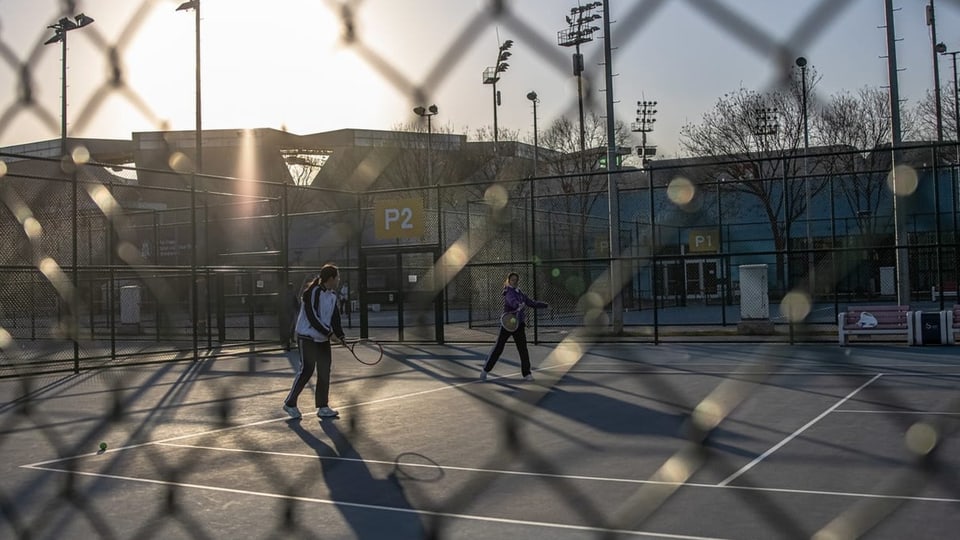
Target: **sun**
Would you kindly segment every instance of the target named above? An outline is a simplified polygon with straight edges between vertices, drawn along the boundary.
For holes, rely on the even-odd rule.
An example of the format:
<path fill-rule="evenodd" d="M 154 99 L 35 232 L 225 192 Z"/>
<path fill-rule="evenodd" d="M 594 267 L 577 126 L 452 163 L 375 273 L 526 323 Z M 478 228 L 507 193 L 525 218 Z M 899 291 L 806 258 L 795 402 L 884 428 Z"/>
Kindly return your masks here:
<path fill-rule="evenodd" d="M 342 39 L 343 26 L 334 3 L 312 0 L 287 0 L 264 7 L 263 1 L 243 0 L 209 0 L 202 3 L 200 34 L 202 121 L 204 129 L 259 128 L 286 128 L 294 132 L 309 132 L 384 124 L 382 116 L 388 110 L 404 106 L 403 96 L 384 82 L 384 77 L 360 58 Z M 182 11 L 176 13 L 174 4 L 159 4 L 164 10 L 158 8 L 125 52 L 131 87 L 154 109 L 157 116 L 168 121 L 170 129 L 191 129 L 195 122 L 195 19 Z"/>

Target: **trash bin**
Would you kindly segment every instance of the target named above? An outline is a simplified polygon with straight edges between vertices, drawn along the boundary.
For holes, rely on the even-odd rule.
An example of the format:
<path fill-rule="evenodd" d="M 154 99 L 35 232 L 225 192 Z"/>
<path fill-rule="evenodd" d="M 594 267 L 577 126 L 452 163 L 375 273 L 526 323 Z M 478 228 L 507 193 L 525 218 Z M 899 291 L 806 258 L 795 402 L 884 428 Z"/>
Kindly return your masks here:
<path fill-rule="evenodd" d="M 916 336 L 916 343 L 923 345 L 932 345 L 943 344 L 947 343 L 946 332 L 945 316 L 944 312 L 918 312 L 915 313 L 915 322 L 914 327 Z"/>

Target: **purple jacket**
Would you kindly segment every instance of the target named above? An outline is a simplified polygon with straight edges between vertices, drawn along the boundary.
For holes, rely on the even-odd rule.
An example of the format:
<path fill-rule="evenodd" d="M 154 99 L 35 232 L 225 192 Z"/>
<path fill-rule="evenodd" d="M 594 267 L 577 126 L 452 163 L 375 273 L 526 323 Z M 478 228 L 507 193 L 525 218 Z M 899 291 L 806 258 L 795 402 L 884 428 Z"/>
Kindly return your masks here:
<path fill-rule="evenodd" d="M 530 298 L 517 288 L 511 287 L 509 285 L 504 287 L 503 291 L 504 301 L 503 313 L 511 312 L 515 312 L 520 323 L 523 323 L 525 319 L 525 308 L 528 306 L 532 308 L 544 308 L 549 305 L 545 302 L 538 301 Z"/>

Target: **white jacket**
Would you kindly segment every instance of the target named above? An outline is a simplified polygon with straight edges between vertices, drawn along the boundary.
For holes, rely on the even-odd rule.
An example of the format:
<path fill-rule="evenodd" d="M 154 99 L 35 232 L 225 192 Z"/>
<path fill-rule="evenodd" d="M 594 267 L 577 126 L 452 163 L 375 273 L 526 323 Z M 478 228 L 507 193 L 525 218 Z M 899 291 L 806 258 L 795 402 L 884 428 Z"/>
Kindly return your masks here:
<path fill-rule="evenodd" d="M 317 342 L 323 342 L 328 341 L 331 334 L 342 338 L 343 332 L 340 327 L 339 312 L 337 305 L 337 293 L 317 286 L 307 290 L 303 296 L 296 326 L 296 332 L 298 336 Z"/>

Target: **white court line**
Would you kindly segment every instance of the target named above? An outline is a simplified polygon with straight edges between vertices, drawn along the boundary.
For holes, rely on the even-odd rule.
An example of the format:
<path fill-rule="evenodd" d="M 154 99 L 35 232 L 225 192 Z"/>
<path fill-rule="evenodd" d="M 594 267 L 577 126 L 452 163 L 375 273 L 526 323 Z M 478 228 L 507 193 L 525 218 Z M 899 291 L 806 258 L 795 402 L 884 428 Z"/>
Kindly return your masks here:
<path fill-rule="evenodd" d="M 725 486 L 758 464 L 770 455 L 794 439 L 807 429 L 838 408 L 847 401 L 864 388 L 871 384 L 883 375 L 883 373 L 879 373 L 819 415 L 762 454 L 746 465 L 719 483 L 718 486 Z"/>
<path fill-rule="evenodd" d="M 197 437 L 252 427 L 276 422 L 289 421 L 291 417 L 284 415 L 284 416 L 233 426 L 204 431 L 148 442 L 114 448 L 103 452 L 93 452 L 38 462 L 20 466 L 26 468 L 31 468 L 79 458 L 99 455 L 166 443 Z M 470 385 L 485 384 L 479 379 L 451 385 L 446 385 L 435 388 L 403 394 L 357 403 L 338 406 L 341 410 L 348 409 L 418 396 L 436 392 L 449 390 Z M 575 363 L 555 364 L 533 370 L 540 371 Z M 519 372 L 497 377 L 490 377 L 489 381 L 518 374 Z"/>
<path fill-rule="evenodd" d="M 728 540 L 720 537 L 710 537 L 648 532 L 587 526 L 493 517 L 393 507 L 299 496 L 293 496 L 264 492 L 260 492 L 196 484 L 94 473 L 71 471 L 75 475 L 124 480 L 151 484 L 195 489 L 303 502 L 325 504 L 335 506 L 394 512 L 419 515 L 461 519 L 468 520 L 557 529 L 619 534 L 639 537 L 662 538 L 677 540 Z M 29 467 L 34 469 L 56 472 L 67 472 L 60 469 L 39 467 Z"/>
<path fill-rule="evenodd" d="M 839 409 L 834 411 L 836 413 L 865 414 L 888 414 L 911 415 L 942 415 L 949 416 L 960 415 L 960 412 L 923 411 L 901 411 L 867 410 L 845 409 Z"/>
<path fill-rule="evenodd" d="M 833 496 L 855 498 L 882 499 L 887 500 L 960 503 L 960 498 L 948 498 L 877 494 L 857 492 L 847 492 L 749 486 L 721 486 L 717 484 L 689 483 L 596 476 L 532 472 L 417 463 L 403 463 L 403 467 L 436 469 L 474 473 L 485 473 L 509 476 L 518 476 L 569 480 L 641 485 L 683 486 L 693 488 L 753 491 L 792 494 Z M 192 449 L 288 457 L 295 457 L 309 459 L 319 459 L 323 461 L 336 461 L 399 466 L 396 461 L 373 460 L 335 456 L 318 456 L 314 453 L 309 454 L 242 449 L 181 444 L 163 443 L 164 446 Z"/>

